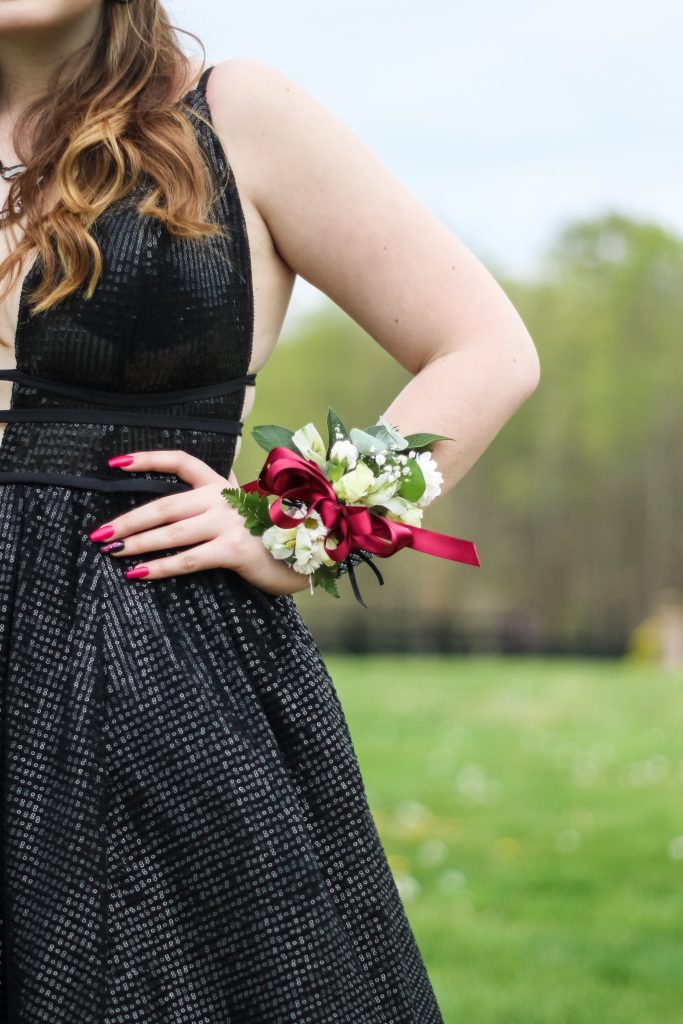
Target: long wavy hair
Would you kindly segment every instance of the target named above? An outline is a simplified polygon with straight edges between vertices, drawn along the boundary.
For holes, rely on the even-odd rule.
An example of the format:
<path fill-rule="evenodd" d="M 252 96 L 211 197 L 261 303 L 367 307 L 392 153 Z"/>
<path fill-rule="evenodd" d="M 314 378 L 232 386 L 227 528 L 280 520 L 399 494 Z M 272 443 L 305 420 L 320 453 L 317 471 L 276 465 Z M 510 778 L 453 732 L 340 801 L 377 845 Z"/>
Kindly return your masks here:
<path fill-rule="evenodd" d="M 92 40 L 55 67 L 45 92 L 25 109 L 15 125 L 13 144 L 26 170 L 12 180 L 7 199 L 6 227 L 21 224 L 24 233 L 15 248 L 0 264 L 0 301 L 6 298 L 26 255 L 35 249 L 44 269 L 40 282 L 26 298 L 33 314 L 49 309 L 87 283 L 85 297 L 91 299 L 102 271 L 101 251 L 88 229 L 109 206 L 133 193 L 146 178 L 152 182 L 136 205 L 138 213 L 159 219 L 175 236 L 196 237 L 224 234 L 220 225 L 206 220 L 215 192 L 215 183 L 203 149 L 173 90 L 190 76 L 193 64 L 180 48 L 175 33 L 180 30 L 203 46 L 195 34 L 172 26 L 159 0 L 138 0 L 126 5 L 105 0 L 100 25 Z M 55 203 L 50 209 L 43 209 L 42 183 L 54 183 Z M 23 144 L 30 137 L 30 149 Z"/>

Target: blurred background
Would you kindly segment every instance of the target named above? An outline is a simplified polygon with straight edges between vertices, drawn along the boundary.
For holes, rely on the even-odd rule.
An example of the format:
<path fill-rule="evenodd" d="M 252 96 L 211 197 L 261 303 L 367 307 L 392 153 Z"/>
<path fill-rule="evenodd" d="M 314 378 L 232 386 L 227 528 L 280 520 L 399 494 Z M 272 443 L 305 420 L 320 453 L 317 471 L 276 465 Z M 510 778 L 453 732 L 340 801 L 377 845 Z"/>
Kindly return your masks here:
<path fill-rule="evenodd" d="M 683 710 L 683 459 L 683 153 L 679 137 L 683 8 L 672 2 L 482 3 L 351 1 L 338 10 L 308 1 L 247 5 L 171 0 L 166 5 L 175 23 L 200 35 L 210 62 L 249 56 L 273 64 L 343 118 L 442 221 L 485 263 L 516 304 L 540 352 L 542 382 L 464 479 L 425 513 L 424 527 L 475 541 L 483 565 L 477 569 L 407 550 L 380 562 L 384 587 L 364 565 L 356 573 L 368 610 L 357 605 L 346 577 L 338 601 L 321 591 L 296 595 L 299 610 L 320 646 L 349 720 L 374 816 L 447 1022 L 651 1022 L 680 1017 L 683 922 Z M 256 476 L 266 454 L 250 439 L 249 428 L 260 423 L 325 426 L 327 407 L 334 406 L 348 426 L 373 424 L 408 380 L 408 374 L 324 295 L 299 278 L 282 336 L 260 382 L 235 472 L 242 483 Z M 333 362 L 350 370 L 328 382 Z"/>

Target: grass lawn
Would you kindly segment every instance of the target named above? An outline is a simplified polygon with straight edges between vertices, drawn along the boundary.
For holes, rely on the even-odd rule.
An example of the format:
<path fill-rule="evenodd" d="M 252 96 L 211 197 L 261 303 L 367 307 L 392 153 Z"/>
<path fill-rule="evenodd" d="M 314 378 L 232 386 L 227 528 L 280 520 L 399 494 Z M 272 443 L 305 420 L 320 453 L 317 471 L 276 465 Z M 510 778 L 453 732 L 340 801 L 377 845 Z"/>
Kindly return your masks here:
<path fill-rule="evenodd" d="M 659 1024 L 683 1020 L 683 674 L 617 662 L 556 658 L 473 656 L 326 656 L 325 660 L 346 713 L 377 826 L 447 1024 Z"/>

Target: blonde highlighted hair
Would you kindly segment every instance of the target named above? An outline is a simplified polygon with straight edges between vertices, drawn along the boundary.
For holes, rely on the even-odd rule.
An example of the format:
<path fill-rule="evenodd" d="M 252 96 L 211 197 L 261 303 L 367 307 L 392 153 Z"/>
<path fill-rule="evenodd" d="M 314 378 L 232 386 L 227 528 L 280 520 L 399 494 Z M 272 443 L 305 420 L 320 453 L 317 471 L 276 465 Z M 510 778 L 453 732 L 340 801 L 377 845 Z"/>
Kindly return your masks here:
<path fill-rule="evenodd" d="M 6 298 L 27 254 L 36 251 L 44 269 L 40 283 L 27 298 L 32 314 L 47 310 L 87 283 L 85 296 L 91 298 L 103 269 L 99 247 L 88 229 L 109 206 L 133 193 L 146 176 L 153 186 L 136 205 L 139 213 L 159 219 L 176 237 L 198 237 L 222 234 L 221 226 L 206 219 L 215 191 L 211 170 L 193 129 L 174 90 L 191 76 L 192 65 L 179 46 L 175 33 L 181 31 L 203 44 L 194 34 L 172 26 L 159 0 L 138 0 L 126 5 L 106 0 L 99 28 L 92 39 L 53 70 L 46 92 L 23 111 L 13 131 L 15 149 L 26 170 L 12 180 L 7 200 L 6 227 L 22 224 L 23 235 L 13 251 L 0 264 L 0 302 Z M 56 199 L 49 210 L 42 209 L 42 182 L 52 183 Z M 30 153 L 23 148 L 26 136 L 31 138 Z"/>

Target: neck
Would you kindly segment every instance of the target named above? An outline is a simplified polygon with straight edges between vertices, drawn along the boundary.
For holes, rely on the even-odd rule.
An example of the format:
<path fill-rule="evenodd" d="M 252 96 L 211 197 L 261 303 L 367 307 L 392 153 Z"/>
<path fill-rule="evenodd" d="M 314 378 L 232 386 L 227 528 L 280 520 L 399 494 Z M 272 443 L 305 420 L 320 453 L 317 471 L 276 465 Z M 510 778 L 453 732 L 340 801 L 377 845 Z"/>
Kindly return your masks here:
<path fill-rule="evenodd" d="M 101 16 L 100 5 L 95 5 L 82 13 L 52 24 L 48 27 L 25 25 L 6 30 L 0 37 L 0 119 L 6 124 L 13 124 L 28 105 L 47 91 L 50 77 L 56 66 L 87 43 L 96 32 Z"/>

